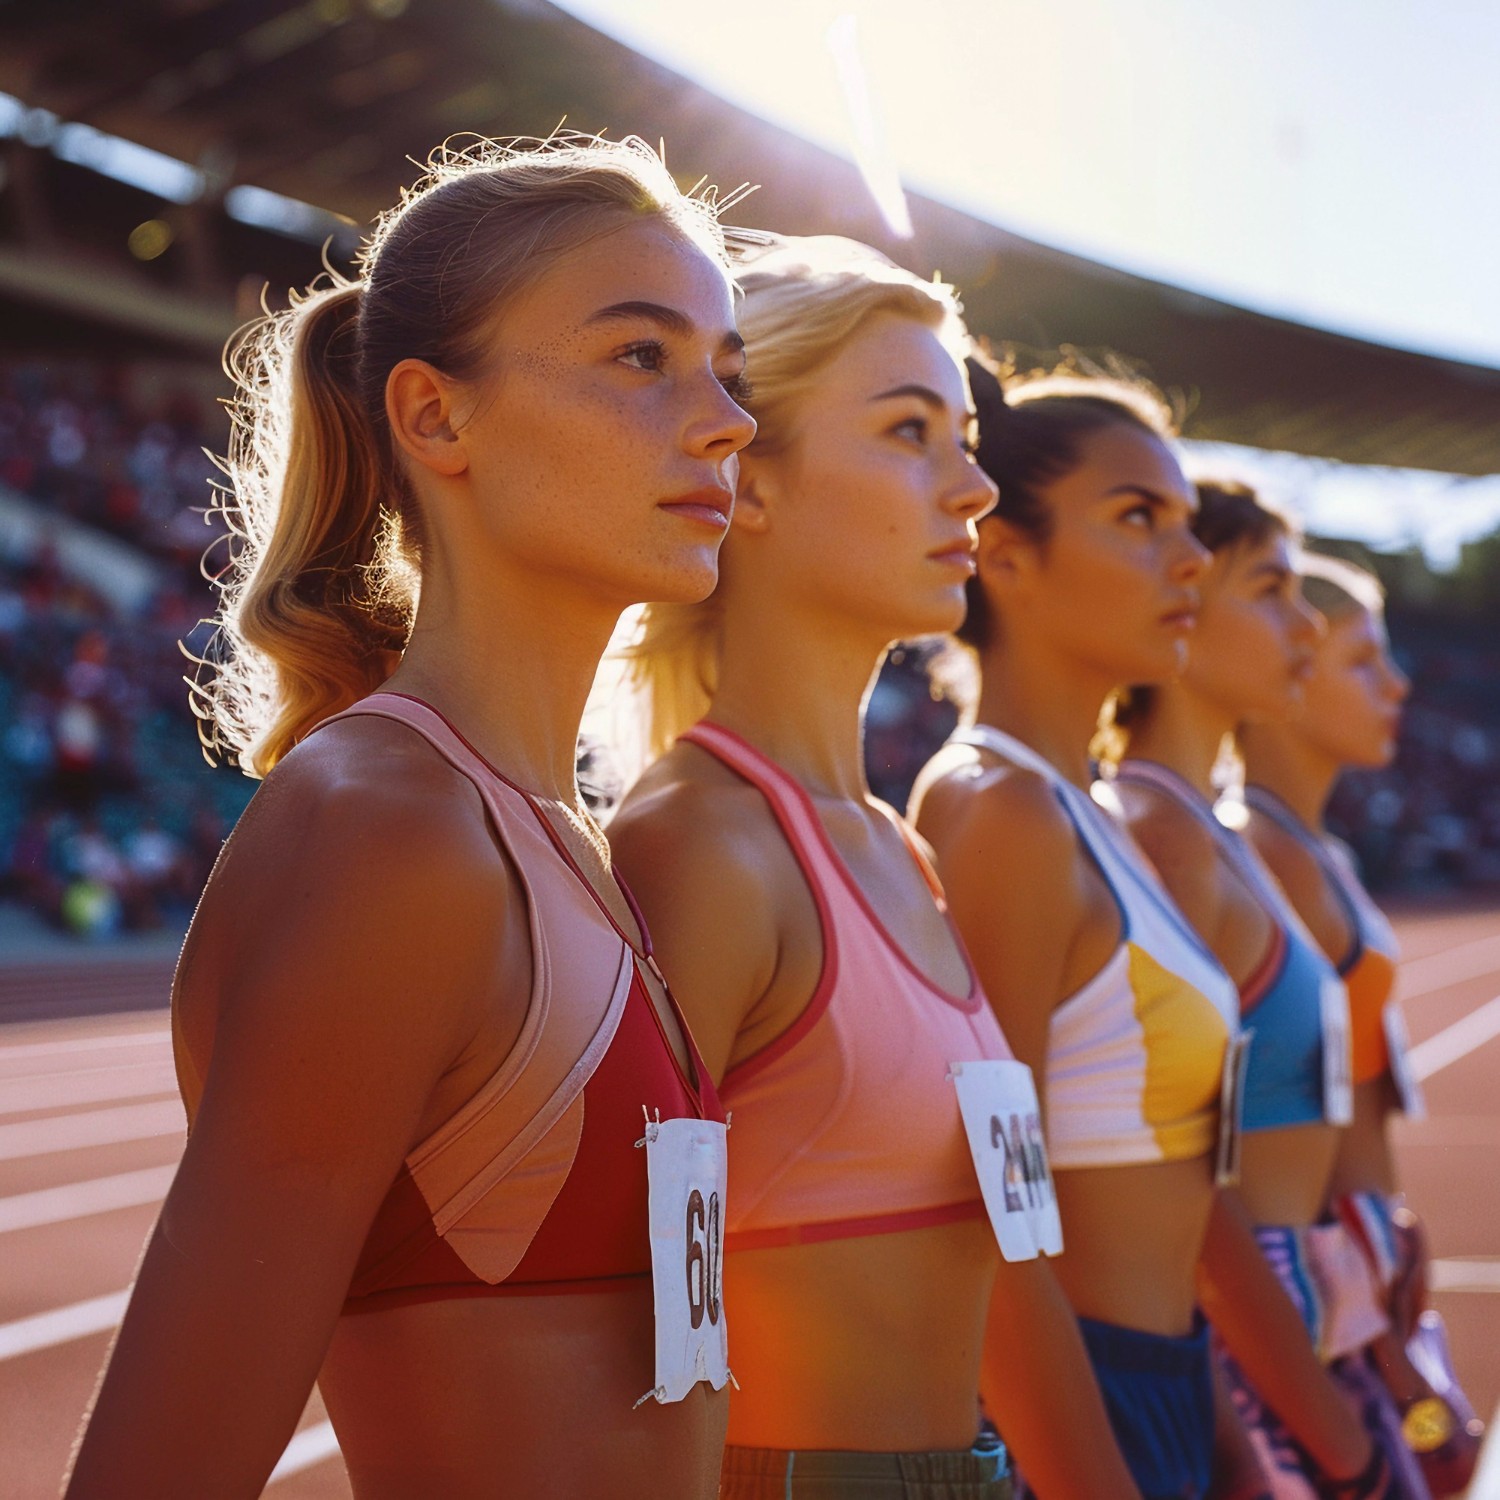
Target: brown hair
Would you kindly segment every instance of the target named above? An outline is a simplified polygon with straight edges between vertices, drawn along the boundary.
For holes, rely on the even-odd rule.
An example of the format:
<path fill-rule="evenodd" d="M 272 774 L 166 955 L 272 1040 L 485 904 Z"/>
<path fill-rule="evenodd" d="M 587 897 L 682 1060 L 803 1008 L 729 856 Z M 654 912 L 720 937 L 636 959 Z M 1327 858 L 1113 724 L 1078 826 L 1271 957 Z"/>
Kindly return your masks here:
<path fill-rule="evenodd" d="M 1304 598 L 1331 623 L 1361 611 L 1378 616 L 1384 612 L 1385 589 L 1374 573 L 1348 560 L 1328 554 L 1304 551 L 1298 566 Z"/>
<path fill-rule="evenodd" d="M 1002 383 L 1001 372 L 989 359 L 971 355 L 968 365 L 979 430 L 978 463 L 999 488 L 997 504 L 986 519 L 1001 518 L 1042 546 L 1050 539 L 1053 517 L 1044 489 L 1078 465 L 1084 441 L 1094 433 L 1113 426 L 1129 426 L 1163 439 L 1177 435 L 1177 416 L 1160 393 L 1140 379 L 1118 374 L 1097 374 L 1066 367 Z M 978 651 L 992 643 L 997 622 L 978 576 L 967 583 L 967 617 L 955 633 L 958 640 Z"/>
<path fill-rule="evenodd" d="M 1295 520 L 1244 482 L 1228 478 L 1195 480 L 1199 508 L 1192 522 L 1193 535 L 1212 554 L 1262 545 L 1279 536 L 1299 541 L 1300 532 Z M 1123 688 L 1105 704 L 1094 749 L 1100 759 L 1117 763 L 1126 753 L 1130 732 L 1149 717 L 1156 692 L 1150 685 Z"/>
<path fill-rule="evenodd" d="M 434 153 L 424 178 L 382 216 L 362 250 L 355 280 L 332 276 L 235 335 L 224 363 L 238 389 L 220 504 L 233 536 L 231 563 L 217 582 L 222 596 L 215 639 L 191 696 L 206 749 L 228 754 L 249 775 L 262 776 L 315 724 L 376 689 L 393 670 L 409 636 L 419 593 L 423 525 L 388 432 L 384 396 L 388 372 L 404 358 L 420 358 L 458 380 L 476 379 L 488 371 L 495 315 L 567 252 L 633 218 L 661 218 L 728 266 L 714 195 L 684 196 L 655 152 L 634 137 L 618 143 L 571 133 L 540 140 L 487 141 Z"/>

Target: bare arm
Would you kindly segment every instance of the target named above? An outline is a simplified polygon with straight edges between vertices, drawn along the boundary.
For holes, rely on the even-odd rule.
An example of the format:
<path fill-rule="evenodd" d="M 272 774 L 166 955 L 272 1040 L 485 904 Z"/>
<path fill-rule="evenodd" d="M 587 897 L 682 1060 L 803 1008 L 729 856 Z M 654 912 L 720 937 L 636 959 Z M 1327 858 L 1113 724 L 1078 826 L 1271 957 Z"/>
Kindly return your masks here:
<path fill-rule="evenodd" d="M 1357 1475 L 1371 1459 L 1370 1439 L 1315 1354 L 1303 1322 L 1258 1245 L 1248 1215 L 1233 1192 L 1219 1192 L 1200 1259 L 1198 1287 L 1202 1307 L 1251 1382 L 1327 1474 L 1338 1479 Z"/>
<path fill-rule="evenodd" d="M 194 984 L 214 983 L 215 1023 L 203 1094 L 185 1153 L 152 1239 L 72 1470 L 69 1500 L 141 1494 L 160 1500 L 257 1496 L 292 1432 L 319 1368 L 368 1227 L 405 1154 L 431 1123 L 423 1116 L 443 1073 L 474 1037 L 481 1001 L 499 995 L 517 1030 L 525 1010 L 526 976 L 498 972 L 492 958 L 503 946 L 484 937 L 508 920 L 509 876 L 474 806 L 414 797 L 398 782 L 388 795 L 339 786 L 305 797 L 291 777 L 269 791 L 268 806 L 246 822 L 195 920 L 222 933 L 223 959 L 183 977 L 184 998 L 195 1003 Z M 517 976 L 512 1006 L 503 999 Z"/>
<path fill-rule="evenodd" d="M 718 1083 L 744 1049 L 741 1031 L 775 979 L 781 947 L 774 892 L 785 884 L 790 856 L 759 795 L 736 786 L 722 787 L 675 779 L 651 791 L 634 791 L 608 829 L 614 860 L 642 907 L 659 960 L 712 1078 Z"/>
<path fill-rule="evenodd" d="M 918 807 L 918 829 L 933 843 L 951 909 L 1012 1051 L 1032 1068 L 1044 1109 L 1048 1037 L 1052 1011 L 1065 995 L 1065 971 L 1075 935 L 1086 917 L 1077 840 L 1051 790 L 1035 775 L 980 773 L 956 786 L 932 785 Z M 1001 1265 L 990 1303 L 981 1384 L 988 1405 L 1039 1500 L 1127 1500 L 1138 1493 L 1116 1444 L 1072 1308 L 1048 1264 L 1039 1261 Z"/>
<path fill-rule="evenodd" d="M 1087 919 L 1078 845 L 1070 824 L 1045 781 L 1031 772 L 982 771 L 963 779 L 951 778 L 930 788 L 918 807 L 918 830 L 932 845 L 952 915 L 962 933 L 985 991 L 1015 1057 L 1032 1067 L 1043 1104 L 1050 1023 L 1053 1010 L 1065 998 L 1066 968 L 1079 928 Z"/>
<path fill-rule="evenodd" d="M 1117 1447 L 1073 1311 L 1045 1260 L 1002 1264 L 991 1301 L 980 1380 L 985 1401 L 1025 1474 L 1028 1487 L 1040 1500 L 1137 1500 L 1139 1493 Z"/>

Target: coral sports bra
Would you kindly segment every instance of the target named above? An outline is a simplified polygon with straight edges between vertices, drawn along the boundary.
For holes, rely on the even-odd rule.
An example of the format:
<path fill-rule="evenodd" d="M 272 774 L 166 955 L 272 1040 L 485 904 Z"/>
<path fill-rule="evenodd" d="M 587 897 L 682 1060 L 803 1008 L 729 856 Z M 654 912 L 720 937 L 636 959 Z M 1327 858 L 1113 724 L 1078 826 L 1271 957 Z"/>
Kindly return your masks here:
<path fill-rule="evenodd" d="M 1351 948 L 1338 966 L 1348 991 L 1351 1012 L 1352 1078 L 1357 1085 L 1383 1077 L 1392 1067 L 1387 1034 L 1387 1007 L 1393 1003 L 1400 948 L 1391 924 L 1360 883 L 1341 848 L 1332 846 L 1306 826 L 1285 802 L 1268 789 L 1251 784 L 1244 789 L 1244 801 L 1298 842 L 1316 861 L 1346 913 L 1353 936 Z"/>
<path fill-rule="evenodd" d="M 880 1234 L 981 1217 L 985 1211 L 950 1072 L 955 1063 L 1012 1058 L 992 1011 L 973 974 L 967 996 L 951 995 L 931 983 L 894 943 L 834 848 L 806 792 L 793 778 L 735 733 L 702 722 L 682 737 L 714 757 L 762 792 L 801 870 L 818 911 L 823 947 L 822 973 L 808 1007 L 784 1034 L 728 1072 L 719 1093 L 734 1118 L 725 1237 L 726 1252 Z M 935 876 L 899 819 L 892 815 L 939 905 L 946 911 Z"/>
<path fill-rule="evenodd" d="M 1117 781 L 1149 786 L 1175 801 L 1211 834 L 1219 857 L 1255 897 L 1272 922 L 1272 938 L 1266 956 L 1240 988 L 1241 1019 L 1253 1033 L 1245 1082 L 1243 1124 L 1246 1132 L 1316 1123 L 1348 1123 L 1348 1001 L 1341 981 L 1249 843 L 1217 820 L 1210 805 L 1192 786 L 1162 764 L 1127 757 L 1116 770 Z"/>
<path fill-rule="evenodd" d="M 493 768 L 431 706 L 396 693 L 377 693 L 325 723 L 358 715 L 386 717 L 411 728 L 474 785 L 525 892 L 531 927 L 534 985 L 521 1035 L 500 1069 L 459 1111 L 410 1153 L 375 1217 L 355 1271 L 345 1312 L 359 1312 L 397 1302 L 510 1293 L 594 1290 L 651 1273 L 646 1153 L 635 1146 L 642 1134 L 643 1109 L 671 1118 L 725 1119 L 681 1014 L 677 1015 L 698 1082 L 684 1075 L 645 988 L 640 965 L 654 965 L 643 922 L 640 955 L 615 923 L 534 800 Z"/>
<path fill-rule="evenodd" d="M 1123 826 L 1032 748 L 991 726 L 977 725 L 954 734 L 954 741 L 985 749 L 1046 779 L 1081 843 L 1109 889 L 1121 916 L 1122 942 L 1099 972 L 1052 1011 L 1045 1084 L 1049 1158 L 1055 1168 L 1111 1166 L 1193 1158 L 1213 1150 L 1218 1132 L 1222 1077 L 1228 1041 L 1239 1031 L 1236 987 L 1186 921 Z"/>

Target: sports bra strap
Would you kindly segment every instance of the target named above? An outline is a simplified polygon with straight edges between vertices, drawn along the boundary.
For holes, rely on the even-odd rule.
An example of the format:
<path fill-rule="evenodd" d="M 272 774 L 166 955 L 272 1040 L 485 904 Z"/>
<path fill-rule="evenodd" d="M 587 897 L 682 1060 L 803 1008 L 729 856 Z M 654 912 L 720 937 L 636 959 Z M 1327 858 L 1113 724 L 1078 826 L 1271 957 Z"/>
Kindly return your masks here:
<path fill-rule="evenodd" d="M 683 733 L 679 738 L 706 751 L 757 789 L 767 801 L 801 868 L 815 877 L 813 885 L 826 891 L 842 884 L 842 872 L 829 854 L 826 834 L 805 789 L 781 767 L 734 732 L 705 720 Z"/>
<path fill-rule="evenodd" d="M 1272 878 L 1245 842 L 1219 821 L 1206 798 L 1176 773 L 1154 761 L 1127 758 L 1119 764 L 1115 774 L 1116 780 L 1153 787 L 1168 796 L 1192 816 L 1210 833 L 1221 856 L 1250 888 L 1264 907 L 1284 921 L 1290 913 L 1289 903 Z"/>
<path fill-rule="evenodd" d="M 990 725 L 977 723 L 970 727 L 957 729 L 949 741 L 986 749 L 1056 784 L 1065 780 L 1058 768 L 1038 752 L 1015 737 Z"/>
<path fill-rule="evenodd" d="M 436 1232 L 444 1236 L 573 1109 L 616 1034 L 635 971 L 635 957 L 623 933 L 602 919 L 599 899 L 580 872 L 567 861 L 544 817 L 523 791 L 507 781 L 431 706 L 404 695 L 377 692 L 316 727 L 355 717 L 380 717 L 406 725 L 476 787 L 526 898 L 533 971 L 532 991 L 520 1035 L 500 1068 L 454 1115 L 414 1149 L 405 1163 L 429 1203 Z M 491 1145 L 477 1171 L 453 1172 L 446 1162 L 483 1119 L 486 1139 L 505 1143 L 497 1152 Z M 580 972 L 603 978 L 601 986 L 577 982 Z M 554 926 L 565 929 L 566 941 L 548 938 Z"/>

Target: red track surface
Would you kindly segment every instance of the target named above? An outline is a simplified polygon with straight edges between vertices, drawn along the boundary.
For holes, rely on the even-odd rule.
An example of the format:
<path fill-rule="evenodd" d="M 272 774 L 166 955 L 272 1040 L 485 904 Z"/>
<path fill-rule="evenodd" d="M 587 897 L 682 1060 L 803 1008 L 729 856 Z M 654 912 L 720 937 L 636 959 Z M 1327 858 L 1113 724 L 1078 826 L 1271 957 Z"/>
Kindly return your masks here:
<path fill-rule="evenodd" d="M 55 1497 L 65 1459 L 108 1343 L 111 1307 L 92 1312 L 98 1331 L 78 1333 L 93 1301 L 126 1288 L 182 1140 L 164 1014 L 158 1011 L 0 1025 L 0 1399 L 4 1493 L 19 1500 Z M 1410 1199 L 1428 1223 L 1440 1281 L 1489 1289 L 1439 1291 L 1434 1299 L 1450 1325 L 1456 1360 L 1477 1408 L 1488 1419 L 1500 1402 L 1500 1026 L 1495 1033 L 1427 1078 L 1430 1119 L 1397 1127 L 1398 1154 Z M 1432 1038 L 1500 996 L 1500 908 L 1490 907 L 1408 909 L 1397 916 L 1405 948 L 1406 1015 L 1414 1043 Z M 333 1500 L 350 1495 L 342 1467 L 332 1455 L 276 1479 L 266 1493 L 278 1500 Z M 316 1456 L 323 1417 L 315 1397 L 301 1424 Z M 1500 1500 L 1500 1470 L 1487 1463 L 1484 1491 L 1472 1500 Z M 60 1310 L 51 1327 L 24 1320 Z M 111 1191 L 132 1206 L 100 1207 Z M 71 1202 L 51 1191 L 82 1184 Z"/>

